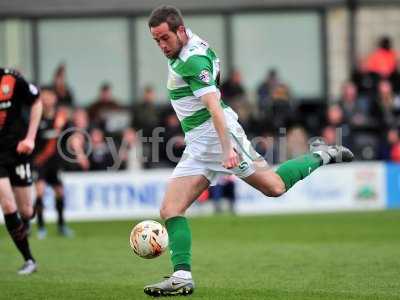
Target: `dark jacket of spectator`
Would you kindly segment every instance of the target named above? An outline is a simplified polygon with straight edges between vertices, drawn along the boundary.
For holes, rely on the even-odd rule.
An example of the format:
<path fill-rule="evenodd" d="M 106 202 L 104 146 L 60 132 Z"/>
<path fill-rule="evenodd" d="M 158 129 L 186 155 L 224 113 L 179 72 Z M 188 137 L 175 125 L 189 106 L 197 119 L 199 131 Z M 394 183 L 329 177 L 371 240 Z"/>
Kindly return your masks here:
<path fill-rule="evenodd" d="M 264 81 L 259 85 L 257 90 L 258 102 L 258 106 L 261 112 L 265 111 L 271 99 L 271 95 L 272 95 L 274 90 L 277 86 L 279 82 L 278 77 L 276 70 L 270 70 L 267 75 Z"/>
<path fill-rule="evenodd" d="M 159 108 L 156 104 L 156 95 L 154 89 L 150 87 L 146 87 L 143 96 L 143 100 L 138 104 L 133 107 L 133 116 L 132 127 L 138 131 L 143 130 L 143 136 L 148 137 L 152 136 L 152 133 L 155 127 L 161 126 L 160 106 Z"/>
<path fill-rule="evenodd" d="M 53 80 L 53 88 L 57 95 L 58 100 L 58 104 L 59 106 L 63 106 L 74 107 L 75 106 L 73 94 L 71 90 L 66 82 L 66 68 L 65 64 L 60 64 L 62 65 L 59 65 L 55 72 Z"/>
<path fill-rule="evenodd" d="M 104 128 L 107 116 L 111 111 L 116 111 L 122 109 L 121 105 L 119 105 L 117 100 L 113 97 L 112 92 L 112 88 L 110 84 L 104 83 L 100 89 L 99 97 L 88 107 L 88 112 L 90 120 L 97 126 Z"/>
<path fill-rule="evenodd" d="M 240 101 L 244 100 L 245 96 L 245 90 L 242 84 L 242 80 L 240 72 L 238 70 L 234 70 L 229 77 L 227 81 L 223 82 L 220 89 L 221 91 L 223 101 L 230 105 L 234 103 L 232 102 Z"/>
<path fill-rule="evenodd" d="M 363 126 L 369 123 L 371 114 L 372 105 L 370 99 L 366 97 L 359 97 L 357 92 L 357 88 L 354 83 L 350 82 L 346 82 L 342 89 L 342 94 L 338 104 L 342 110 L 344 122 L 352 126 Z"/>
<path fill-rule="evenodd" d="M 96 128 L 91 131 L 91 151 L 88 158 L 90 165 L 90 170 L 95 171 L 106 170 L 114 165 L 114 160 L 112 155 L 108 146 L 105 142 L 103 132 L 99 129 Z"/>

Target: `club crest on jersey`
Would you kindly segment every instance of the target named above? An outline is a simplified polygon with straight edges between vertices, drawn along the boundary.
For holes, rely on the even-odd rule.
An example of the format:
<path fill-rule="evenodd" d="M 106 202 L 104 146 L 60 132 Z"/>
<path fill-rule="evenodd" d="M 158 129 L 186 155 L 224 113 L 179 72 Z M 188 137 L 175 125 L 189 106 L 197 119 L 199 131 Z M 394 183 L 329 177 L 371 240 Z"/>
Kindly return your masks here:
<path fill-rule="evenodd" d="M 208 70 L 203 70 L 199 75 L 199 79 L 204 82 L 207 83 L 211 82 L 210 81 L 210 74 Z"/>
<path fill-rule="evenodd" d="M 10 92 L 11 89 L 9 85 L 5 84 L 6 85 L 2 85 L 1 90 L 2 88 L 2 92 L 5 96 L 6 95 Z"/>

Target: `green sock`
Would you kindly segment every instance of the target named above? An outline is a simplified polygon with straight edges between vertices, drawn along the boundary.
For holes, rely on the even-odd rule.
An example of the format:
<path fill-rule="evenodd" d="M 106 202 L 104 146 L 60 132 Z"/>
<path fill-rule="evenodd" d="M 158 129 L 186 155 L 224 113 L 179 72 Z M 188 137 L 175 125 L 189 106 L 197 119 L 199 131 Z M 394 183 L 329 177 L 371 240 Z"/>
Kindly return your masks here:
<path fill-rule="evenodd" d="M 316 154 L 307 154 L 285 162 L 278 168 L 276 172 L 282 179 L 285 184 L 286 190 L 287 191 L 297 182 L 303 179 L 316 169 L 322 165 L 322 160 L 320 156 Z"/>
<path fill-rule="evenodd" d="M 182 270 L 191 271 L 191 231 L 188 222 L 186 218 L 182 216 L 177 216 L 167 219 L 165 222 L 169 237 L 169 245 L 171 253 L 171 260 L 175 271 Z"/>

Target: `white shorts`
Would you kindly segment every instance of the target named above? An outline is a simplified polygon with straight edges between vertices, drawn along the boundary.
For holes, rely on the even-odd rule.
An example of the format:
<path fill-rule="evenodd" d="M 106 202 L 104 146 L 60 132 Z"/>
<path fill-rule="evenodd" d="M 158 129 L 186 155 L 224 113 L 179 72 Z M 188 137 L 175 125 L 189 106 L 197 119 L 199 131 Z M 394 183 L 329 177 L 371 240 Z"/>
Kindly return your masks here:
<path fill-rule="evenodd" d="M 240 165 L 232 169 L 227 169 L 222 166 L 222 150 L 218 136 L 214 130 L 192 141 L 188 144 L 180 161 L 172 173 L 171 178 L 199 175 L 203 175 L 207 178 L 211 185 L 215 185 L 221 176 L 234 174 L 240 178 L 244 178 L 249 176 L 255 172 L 255 168 L 254 161 L 264 160 L 262 156 L 255 151 L 239 123 L 235 122 L 229 122 L 228 124 L 230 131 L 231 141 L 234 148 L 239 154 L 241 159 Z"/>

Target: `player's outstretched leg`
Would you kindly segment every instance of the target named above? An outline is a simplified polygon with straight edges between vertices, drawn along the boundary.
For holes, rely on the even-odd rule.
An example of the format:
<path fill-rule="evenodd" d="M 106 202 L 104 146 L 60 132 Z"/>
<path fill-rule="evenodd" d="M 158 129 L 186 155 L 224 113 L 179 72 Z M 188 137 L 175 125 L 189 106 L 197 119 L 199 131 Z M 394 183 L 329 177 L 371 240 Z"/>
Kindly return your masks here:
<path fill-rule="evenodd" d="M 278 168 L 276 172 L 282 179 L 285 185 L 286 191 L 290 189 L 295 183 L 305 178 L 315 170 L 321 166 L 334 163 L 349 162 L 355 158 L 353 154 L 347 147 L 335 145 L 329 146 L 321 139 L 317 139 L 310 144 L 310 153 L 288 161 L 284 163 Z"/>
<path fill-rule="evenodd" d="M 24 230 L 20 230 L 21 237 L 18 237 L 19 241 L 15 241 L 16 245 L 20 250 L 24 257 L 25 262 L 18 272 L 18 274 L 23 275 L 28 275 L 37 271 L 37 265 L 30 252 L 28 241 L 28 229 L 25 224 L 23 220 L 30 220 L 34 216 L 31 197 L 32 193 L 31 186 L 14 186 L 13 190 L 19 214 L 22 222 L 24 226 Z M 16 222 L 16 219 L 11 218 L 11 222 Z"/>
<path fill-rule="evenodd" d="M 161 218 L 165 220 L 166 227 L 168 232 L 171 258 L 174 272 L 171 276 L 160 282 L 145 286 L 144 291 L 147 295 L 156 296 L 189 295 L 193 293 L 195 286 L 191 272 L 191 231 L 188 221 L 183 215 L 187 209 L 209 185 L 208 180 L 203 176 L 197 175 L 195 176 L 187 176 L 172 179 L 168 185 L 167 190 L 160 213 Z"/>
<path fill-rule="evenodd" d="M 6 227 L 9 233 L 17 248 L 22 255 L 25 261 L 24 265 L 19 269 L 18 274 L 23 275 L 28 275 L 36 271 L 37 267 L 34 259 L 31 253 L 28 241 L 26 228 L 18 215 L 17 210 L 15 212 L 4 214 L 5 224 L 6 222 Z"/>
<path fill-rule="evenodd" d="M 334 163 L 349 162 L 354 159 L 353 153 L 345 147 L 336 145 L 330 146 L 326 145 L 322 140 L 315 140 L 310 146 L 310 153 L 301 156 L 287 161 L 281 164 L 275 172 L 266 165 L 265 161 L 255 161 L 254 163 L 257 167 L 255 172 L 251 175 L 242 179 L 246 182 L 266 195 L 272 197 L 278 197 L 286 192 L 298 182 L 306 177 L 321 166 Z"/>
<path fill-rule="evenodd" d="M 28 241 L 27 232 L 26 228 L 23 223 L 19 215 L 18 215 L 16 203 L 9 179 L 7 178 L 0 178 L 0 202 L 4 215 L 5 224 L 8 231 L 15 245 L 23 257 L 25 261 L 24 265 L 22 267 L 18 272 L 18 274 L 23 275 L 28 275 L 36 271 L 37 269 L 36 263 L 31 253 Z"/>

